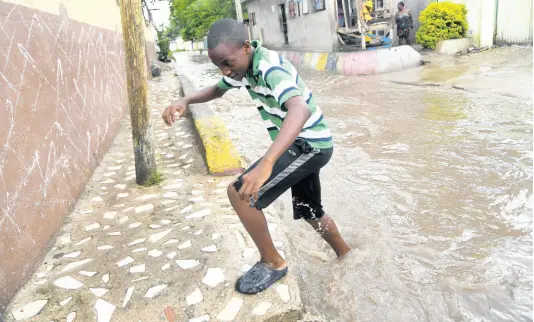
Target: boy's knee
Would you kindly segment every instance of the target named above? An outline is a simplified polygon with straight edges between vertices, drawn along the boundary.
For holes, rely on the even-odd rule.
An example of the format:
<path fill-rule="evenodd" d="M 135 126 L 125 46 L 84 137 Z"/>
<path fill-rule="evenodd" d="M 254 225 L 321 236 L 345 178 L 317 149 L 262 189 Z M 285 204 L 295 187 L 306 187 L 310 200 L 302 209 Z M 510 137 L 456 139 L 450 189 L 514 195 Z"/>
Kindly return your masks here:
<path fill-rule="evenodd" d="M 235 181 L 233 181 L 228 185 L 227 190 L 227 195 L 230 200 L 235 199 L 237 197 L 238 193 L 235 187 Z"/>

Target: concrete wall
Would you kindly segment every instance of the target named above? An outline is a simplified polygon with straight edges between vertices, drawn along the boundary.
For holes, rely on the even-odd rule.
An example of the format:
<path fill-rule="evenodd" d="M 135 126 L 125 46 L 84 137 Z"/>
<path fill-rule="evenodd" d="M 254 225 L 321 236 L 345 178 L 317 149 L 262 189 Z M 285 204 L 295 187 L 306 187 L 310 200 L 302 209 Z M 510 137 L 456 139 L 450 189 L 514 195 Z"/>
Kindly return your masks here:
<path fill-rule="evenodd" d="M 289 19 L 289 6 L 286 0 L 286 14 L 288 25 L 288 34 L 289 48 L 297 50 L 303 50 L 321 52 L 330 52 L 334 50 L 338 42 L 335 29 L 336 24 L 335 13 L 334 0 L 326 0 L 325 4 L 326 10 L 315 12 L 312 5 L 312 1 L 309 1 L 309 13 L 298 15 L 293 19 Z M 279 0 L 254 0 L 247 3 L 247 8 L 249 13 L 255 13 L 256 21 L 256 25 L 251 25 L 252 35 L 254 39 L 260 39 L 260 33 L 265 46 L 273 48 L 287 48 L 284 44 L 284 35 L 280 27 L 278 10 Z"/>
<path fill-rule="evenodd" d="M 61 2 L 56 0 L 12 0 L 0 2 L 0 111 L 0 316 L 8 302 L 33 269 L 33 265 L 40 257 L 48 242 L 58 229 L 84 187 L 86 181 L 110 144 L 127 109 L 126 85 L 120 15 L 116 0 L 73 0 Z"/>

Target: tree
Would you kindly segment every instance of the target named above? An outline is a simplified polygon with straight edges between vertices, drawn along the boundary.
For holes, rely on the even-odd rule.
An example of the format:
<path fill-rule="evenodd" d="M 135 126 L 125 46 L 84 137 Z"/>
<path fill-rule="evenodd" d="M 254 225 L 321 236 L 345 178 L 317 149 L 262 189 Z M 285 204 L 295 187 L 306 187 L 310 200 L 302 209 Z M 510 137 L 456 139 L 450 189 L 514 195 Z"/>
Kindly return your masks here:
<path fill-rule="evenodd" d="M 188 41 L 194 41 L 199 40 L 205 37 L 212 23 L 221 18 L 234 18 L 236 17 L 234 0 L 172 0 L 171 4 L 171 24 L 179 28 L 182 39 Z"/>

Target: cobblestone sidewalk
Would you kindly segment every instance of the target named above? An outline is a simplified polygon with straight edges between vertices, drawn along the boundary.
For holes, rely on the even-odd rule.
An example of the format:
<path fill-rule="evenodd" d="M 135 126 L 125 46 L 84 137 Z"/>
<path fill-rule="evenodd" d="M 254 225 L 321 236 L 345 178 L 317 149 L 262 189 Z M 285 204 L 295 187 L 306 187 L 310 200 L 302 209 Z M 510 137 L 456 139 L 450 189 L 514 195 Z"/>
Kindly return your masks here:
<path fill-rule="evenodd" d="M 216 178 L 208 176 L 201 156 L 196 145 L 191 120 L 181 120 L 172 128 L 166 127 L 160 117 L 163 108 L 179 93 L 178 80 L 174 75 L 165 74 L 159 78 L 149 82 L 158 167 L 165 179 L 160 185 L 147 188 L 136 185 L 129 118 L 123 121 L 122 128 L 115 141 L 91 179 L 73 212 L 66 218 L 64 226 L 41 264 L 37 266 L 35 273 L 15 298 L 6 315 L 6 320 L 55 321 L 223 321 L 280 320 L 295 321 L 300 313 L 300 297 L 295 279 L 290 275 L 269 290 L 257 296 L 241 296 L 234 291 L 234 281 L 260 258 L 256 248 L 233 211 L 226 196 L 226 187 L 233 178 Z M 274 209 L 269 209 L 266 215 L 277 247 L 289 257 L 285 235 L 280 231 L 278 215 Z"/>

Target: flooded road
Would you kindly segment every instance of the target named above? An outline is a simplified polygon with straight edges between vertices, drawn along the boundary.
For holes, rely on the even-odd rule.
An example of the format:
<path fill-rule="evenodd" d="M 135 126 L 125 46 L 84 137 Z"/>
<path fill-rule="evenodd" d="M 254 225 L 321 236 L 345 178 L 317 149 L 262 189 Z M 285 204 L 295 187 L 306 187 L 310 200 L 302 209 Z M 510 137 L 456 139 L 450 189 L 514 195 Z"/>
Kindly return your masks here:
<path fill-rule="evenodd" d="M 290 267 L 300 276 L 302 297 L 308 312 L 323 321 L 532 321 L 532 48 L 521 48 L 484 53 L 470 58 L 441 61 L 410 71 L 371 77 L 347 77 L 303 70 L 301 76 L 316 96 L 335 138 L 334 158 L 321 173 L 324 205 L 327 211 L 337 222 L 344 236 L 354 248 L 353 255 L 342 261 L 337 261 L 328 247 L 305 223 L 292 221 L 290 209 L 285 209 L 290 239 L 294 248 Z M 258 117 L 252 106 L 236 106 L 243 98 L 243 92 L 220 101 L 215 108 L 229 124 L 231 134 L 237 137 L 240 151 L 259 146 L 244 134 L 257 128 L 236 129 L 247 120 Z M 212 68 L 204 63 L 204 81 L 216 77 Z"/>

